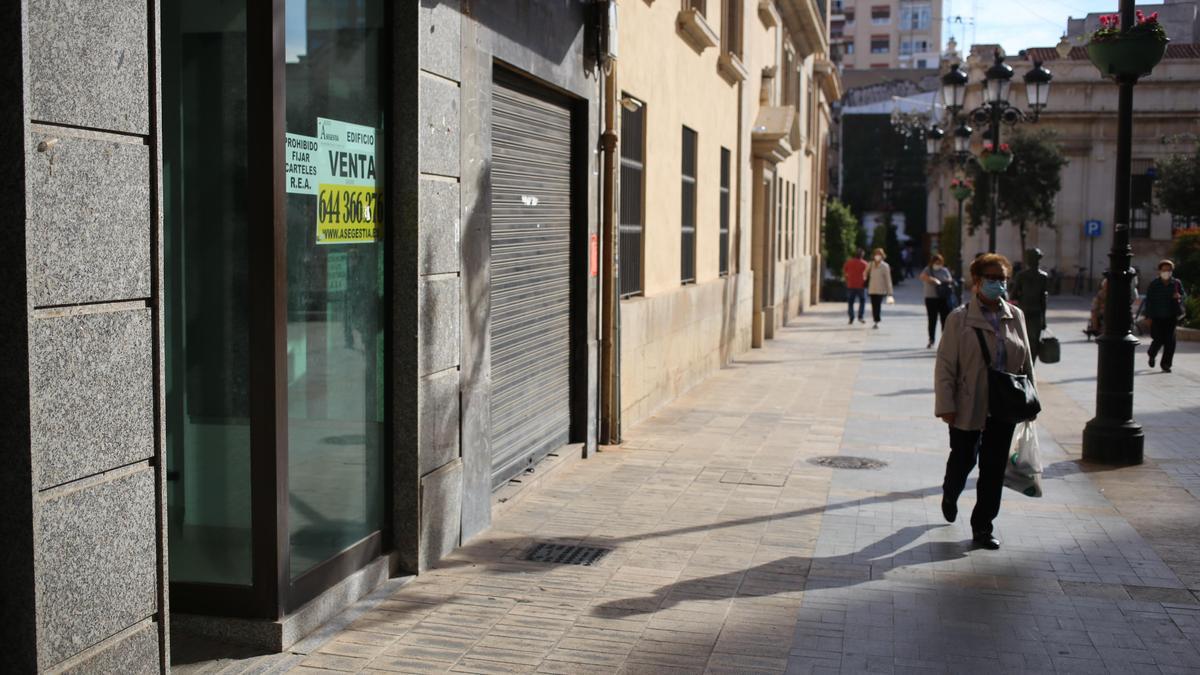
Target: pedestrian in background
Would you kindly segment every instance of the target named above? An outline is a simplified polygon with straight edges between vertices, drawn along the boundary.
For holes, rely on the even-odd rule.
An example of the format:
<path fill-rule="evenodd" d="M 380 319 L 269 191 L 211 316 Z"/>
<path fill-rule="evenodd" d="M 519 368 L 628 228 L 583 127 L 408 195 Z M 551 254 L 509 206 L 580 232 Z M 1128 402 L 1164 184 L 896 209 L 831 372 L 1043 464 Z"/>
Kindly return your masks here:
<path fill-rule="evenodd" d="M 928 266 L 923 269 L 919 276 L 924 285 L 924 298 L 928 322 L 928 340 L 927 349 L 932 347 L 936 340 L 936 332 L 939 321 L 944 331 L 946 318 L 953 307 L 953 278 L 950 272 L 944 265 L 944 257 L 936 252 L 932 257 Z"/>
<path fill-rule="evenodd" d="M 1176 345 L 1176 329 L 1179 319 L 1184 315 L 1184 293 L 1182 283 L 1173 274 L 1175 265 L 1170 259 L 1164 259 L 1158 263 L 1159 276 L 1151 281 L 1138 312 L 1149 319 L 1152 342 L 1148 350 L 1149 366 L 1153 369 L 1158 353 L 1162 352 L 1161 367 L 1163 372 L 1171 372 Z"/>
<path fill-rule="evenodd" d="M 893 293 L 893 285 L 890 267 L 885 261 L 886 254 L 882 248 L 876 248 L 873 252 L 873 260 L 869 265 L 866 273 L 867 291 L 871 300 L 874 329 L 878 329 L 881 318 L 881 307 L 886 299 L 891 305 Z"/>
<path fill-rule="evenodd" d="M 971 264 L 972 296 L 966 305 L 955 310 L 947 318 L 935 365 L 935 415 L 949 425 L 950 452 L 943 484 L 942 513 L 949 523 L 957 518 L 957 501 L 974 466 L 978 463 L 977 502 L 971 517 L 974 544 L 990 550 L 998 549 L 1001 543 L 993 534 L 993 522 L 999 511 L 1004 475 L 1015 427 L 1015 423 L 992 416 L 989 406 L 989 368 L 1033 378 L 1033 363 L 1023 312 L 1005 300 L 1011 265 L 1004 256 L 989 253 L 979 257 Z"/>
<path fill-rule="evenodd" d="M 865 287 L 867 266 L 865 259 L 865 251 L 860 247 L 854 256 L 845 262 L 843 268 L 843 277 L 846 283 L 848 303 L 849 324 L 853 324 L 855 317 L 855 300 L 858 302 L 857 318 L 860 323 L 865 323 L 864 317 L 866 298 L 866 291 Z"/>

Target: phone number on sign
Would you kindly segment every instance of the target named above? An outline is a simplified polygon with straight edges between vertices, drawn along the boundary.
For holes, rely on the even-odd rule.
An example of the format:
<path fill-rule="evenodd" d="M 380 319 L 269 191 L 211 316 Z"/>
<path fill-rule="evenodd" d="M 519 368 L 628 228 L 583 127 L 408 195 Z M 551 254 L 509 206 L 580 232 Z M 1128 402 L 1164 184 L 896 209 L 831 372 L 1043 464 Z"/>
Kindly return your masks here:
<path fill-rule="evenodd" d="M 374 242 L 377 238 L 379 224 L 381 220 L 381 206 L 379 196 L 373 187 L 321 185 L 318 193 L 317 242 L 322 244 Z"/>

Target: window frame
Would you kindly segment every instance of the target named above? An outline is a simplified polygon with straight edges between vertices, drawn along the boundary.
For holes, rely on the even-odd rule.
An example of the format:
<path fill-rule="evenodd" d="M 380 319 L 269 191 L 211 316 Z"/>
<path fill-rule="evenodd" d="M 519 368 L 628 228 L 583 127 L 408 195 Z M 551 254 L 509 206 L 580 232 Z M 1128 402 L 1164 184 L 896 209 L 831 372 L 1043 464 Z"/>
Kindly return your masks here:
<path fill-rule="evenodd" d="M 718 199 L 719 222 L 718 231 L 718 275 L 724 277 L 730 275 L 730 229 L 732 198 L 731 182 L 732 168 L 732 155 L 730 150 L 722 146 L 720 150 L 720 157 Z"/>
<path fill-rule="evenodd" d="M 686 125 L 682 125 L 681 140 L 681 191 L 680 236 L 681 247 L 680 264 L 680 285 L 694 284 L 697 280 L 696 263 L 698 200 L 698 169 L 699 147 L 698 132 Z"/>
<path fill-rule="evenodd" d="M 618 210 L 618 289 L 620 300 L 645 294 L 645 222 L 646 156 L 646 127 L 647 105 L 643 102 L 636 110 L 632 111 L 622 107 L 618 164 L 619 181 Z M 626 206 L 636 204 L 639 223 L 626 222 Z M 627 143 L 630 135 L 628 128 L 634 118 L 638 123 L 638 137 Z M 633 186 L 628 185 L 627 174 L 637 174 L 637 185 Z M 636 235 L 636 246 L 626 245 L 630 235 Z M 636 248 L 636 258 L 630 263 L 628 253 Z M 638 157 L 626 153 L 636 148 Z M 623 96 L 632 96 L 624 91 Z M 626 265 L 634 266 L 631 271 Z"/>

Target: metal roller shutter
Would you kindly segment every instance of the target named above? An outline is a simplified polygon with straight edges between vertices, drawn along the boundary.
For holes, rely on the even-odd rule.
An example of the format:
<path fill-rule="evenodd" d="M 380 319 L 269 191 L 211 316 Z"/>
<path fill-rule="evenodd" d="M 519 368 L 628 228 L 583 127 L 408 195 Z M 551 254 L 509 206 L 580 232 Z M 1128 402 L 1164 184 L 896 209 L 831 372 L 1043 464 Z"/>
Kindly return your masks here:
<path fill-rule="evenodd" d="M 571 160 L 570 110 L 498 80 L 493 93 L 492 155 L 491 306 L 491 412 L 493 465 L 493 486 L 497 486 L 569 441 Z"/>

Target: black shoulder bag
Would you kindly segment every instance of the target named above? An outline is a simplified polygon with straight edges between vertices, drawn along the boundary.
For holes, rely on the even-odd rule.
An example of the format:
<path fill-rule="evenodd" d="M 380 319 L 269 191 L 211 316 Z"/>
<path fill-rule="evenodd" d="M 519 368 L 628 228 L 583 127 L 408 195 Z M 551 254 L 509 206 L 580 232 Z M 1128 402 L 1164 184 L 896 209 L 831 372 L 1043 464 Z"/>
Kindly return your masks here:
<path fill-rule="evenodd" d="M 1013 374 L 993 368 L 989 349 L 981 329 L 974 328 L 988 373 L 989 415 L 999 420 L 1014 424 L 1034 420 L 1041 411 L 1041 407 L 1034 384 L 1029 376 L 1020 374 Z"/>

